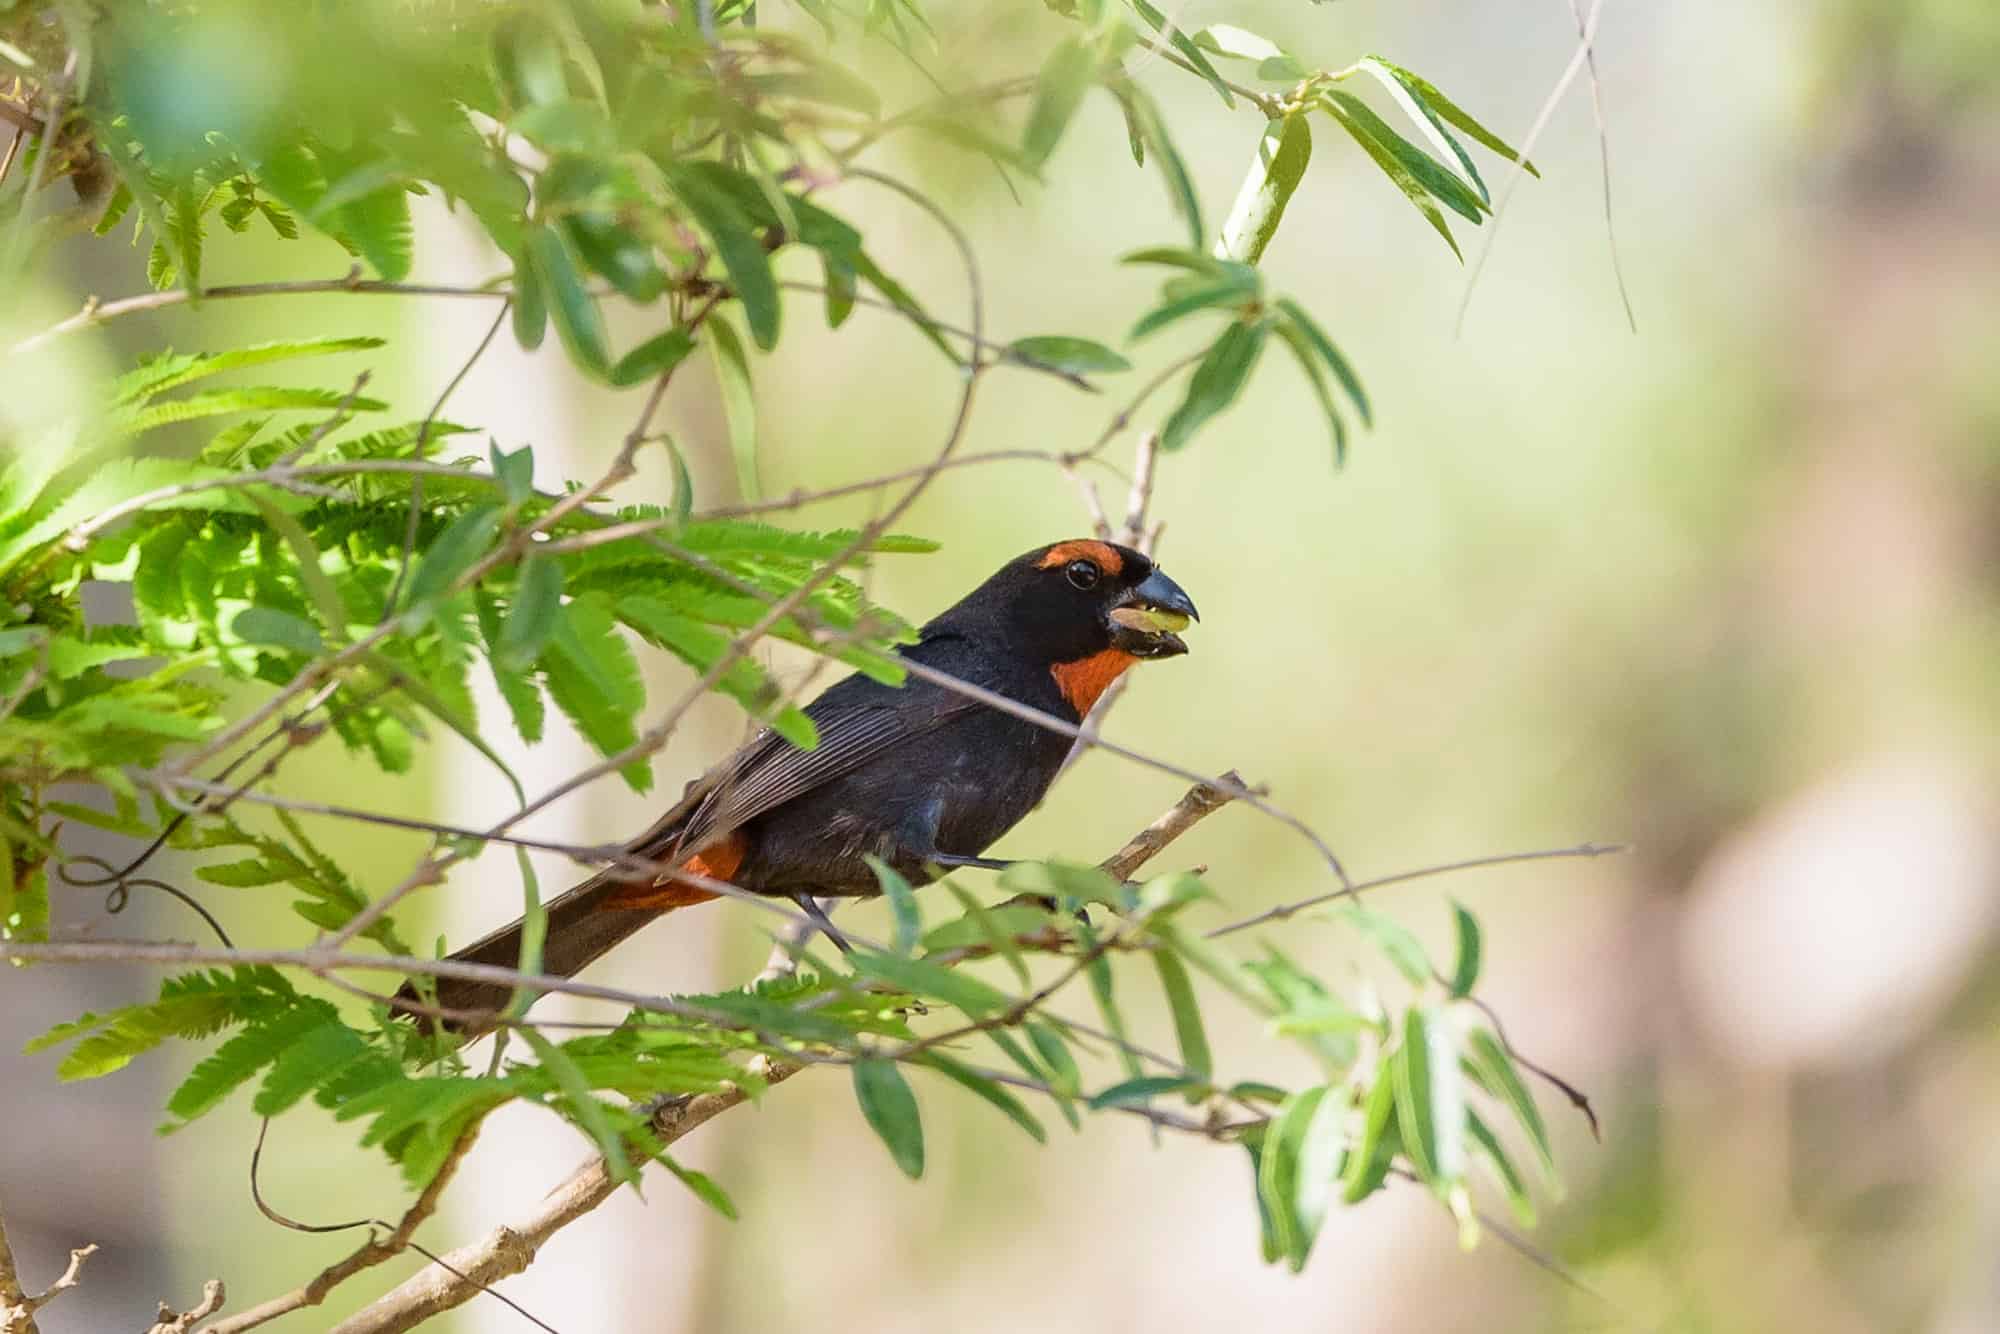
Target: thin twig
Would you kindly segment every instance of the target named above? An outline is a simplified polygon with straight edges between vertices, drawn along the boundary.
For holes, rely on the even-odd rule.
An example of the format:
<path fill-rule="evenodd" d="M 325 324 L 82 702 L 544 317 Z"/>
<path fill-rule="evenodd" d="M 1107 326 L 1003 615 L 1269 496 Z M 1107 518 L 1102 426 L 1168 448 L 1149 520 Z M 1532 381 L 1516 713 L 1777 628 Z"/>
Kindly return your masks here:
<path fill-rule="evenodd" d="M 1385 886 L 1466 870 L 1523 862 L 1572 858 L 1590 858 L 1627 851 L 1628 845 L 1586 843 L 1570 847 L 1492 855 L 1415 869 L 1355 883 L 1347 889 L 1317 895 L 1276 906 L 1244 919 L 1216 928 L 1205 934 L 1212 939 L 1255 927 L 1269 921 L 1286 919 L 1294 914 L 1333 900 Z"/>
<path fill-rule="evenodd" d="M 1455 322 L 1457 332 L 1462 334 L 1468 309 L 1496 241 L 1499 229 L 1513 195 L 1526 175 L 1525 166 L 1555 110 L 1589 57 L 1603 0 L 1592 0 L 1578 43 L 1567 66 L 1544 101 L 1520 147 L 1492 213 L 1491 225 L 1485 230 L 1480 249 L 1470 272 Z"/>
<path fill-rule="evenodd" d="M 1567 0 L 1580 38 L 1584 42 L 1593 113 L 1598 137 L 1604 216 L 1609 253 L 1618 294 L 1631 332 L 1637 333 L 1636 320 L 1622 265 L 1613 211 L 1612 180 L 1608 135 L 1594 45 L 1577 0 Z"/>
<path fill-rule="evenodd" d="M 72 1250 L 69 1262 L 63 1274 L 41 1294 L 29 1294 L 22 1285 L 6 1231 L 4 1210 L 0 1210 L 0 1334 L 37 1334 L 36 1313 L 63 1293 L 77 1286 L 83 1263 L 99 1249 L 94 1243 Z"/>

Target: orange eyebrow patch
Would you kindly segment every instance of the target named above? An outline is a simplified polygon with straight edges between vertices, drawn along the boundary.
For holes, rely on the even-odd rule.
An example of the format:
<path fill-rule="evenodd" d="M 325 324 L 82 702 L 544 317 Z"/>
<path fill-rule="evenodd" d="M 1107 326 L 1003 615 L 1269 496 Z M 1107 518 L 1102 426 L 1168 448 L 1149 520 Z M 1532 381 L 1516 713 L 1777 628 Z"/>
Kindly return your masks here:
<path fill-rule="evenodd" d="M 604 904 L 606 908 L 663 910 L 694 905 L 719 897 L 716 892 L 675 880 L 664 879 L 650 884 L 632 884 L 607 898 Z M 716 880 L 729 880 L 740 867 L 747 853 L 747 837 L 739 830 L 720 842 L 683 862 L 680 870 Z"/>
<path fill-rule="evenodd" d="M 1096 563 L 1105 574 L 1115 576 L 1121 573 L 1123 564 L 1122 558 L 1115 548 L 1102 541 L 1084 539 L 1062 542 L 1052 546 L 1038 563 L 1038 567 L 1045 569 L 1067 564 L 1078 559 L 1086 559 Z"/>
<path fill-rule="evenodd" d="M 1138 658 L 1115 647 L 1072 662 L 1055 664 L 1050 670 L 1064 698 L 1076 712 L 1080 719 L 1086 716 L 1105 690 Z"/>

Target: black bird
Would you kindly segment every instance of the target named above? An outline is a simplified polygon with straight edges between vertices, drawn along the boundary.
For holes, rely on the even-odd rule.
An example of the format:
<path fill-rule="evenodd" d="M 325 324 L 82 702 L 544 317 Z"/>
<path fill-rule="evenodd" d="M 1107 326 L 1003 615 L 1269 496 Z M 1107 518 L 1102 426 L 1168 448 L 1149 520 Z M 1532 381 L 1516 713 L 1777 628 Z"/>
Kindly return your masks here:
<path fill-rule="evenodd" d="M 681 800 L 624 851 L 764 895 L 793 899 L 824 924 L 812 897 L 856 897 L 880 893 L 866 855 L 878 856 L 918 886 L 954 867 L 1005 867 L 980 855 L 1040 803 L 1071 745 L 1070 738 L 913 675 L 896 688 L 857 674 L 833 684 L 804 710 L 818 728 L 819 744 L 806 751 L 766 730 L 688 787 Z M 1084 538 L 1041 547 L 1010 562 L 922 629 L 899 655 L 1064 719 L 1080 722 L 1105 689 L 1134 662 L 1187 653 L 1178 631 L 1198 616 L 1190 597 L 1145 555 L 1125 546 Z M 542 967 L 547 974 L 570 977 L 658 916 L 718 896 L 670 877 L 647 880 L 614 865 L 550 901 Z M 437 1006 L 454 1012 L 496 1012 L 511 994 L 506 985 L 439 978 Z M 454 960 L 512 967 L 519 958 L 522 925 L 518 921 L 451 955 Z M 447 1027 L 480 1032 L 481 1023 L 457 1020 Z"/>

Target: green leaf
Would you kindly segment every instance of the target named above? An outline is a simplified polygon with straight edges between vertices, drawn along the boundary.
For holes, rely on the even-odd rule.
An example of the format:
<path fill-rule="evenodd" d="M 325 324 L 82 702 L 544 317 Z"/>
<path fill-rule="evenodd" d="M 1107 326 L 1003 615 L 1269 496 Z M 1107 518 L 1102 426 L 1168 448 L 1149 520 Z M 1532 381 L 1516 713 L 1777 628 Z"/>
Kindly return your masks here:
<path fill-rule="evenodd" d="M 1480 926 L 1476 918 L 1460 904 L 1454 901 L 1453 908 L 1457 945 L 1455 965 L 1450 986 L 1452 997 L 1462 998 L 1470 994 L 1480 974 L 1482 947 Z"/>
<path fill-rule="evenodd" d="M 496 686 L 508 707 L 517 731 L 525 742 L 532 744 L 541 739 L 545 713 L 540 687 L 536 677 L 502 667 L 498 644 L 504 632 L 500 615 L 492 598 L 484 589 L 476 590 L 476 606 L 482 637 L 488 649 L 488 664 Z"/>
<path fill-rule="evenodd" d="M 1442 1193 L 1463 1179 L 1465 1168 L 1465 1106 L 1458 1059 L 1450 1022 L 1442 1013 L 1411 1007 L 1405 1015 L 1404 1040 L 1394 1056 L 1392 1068 L 1402 1141 L 1419 1176 Z"/>
<path fill-rule="evenodd" d="M 533 477 L 534 463 L 532 446 L 525 445 L 511 452 L 503 451 L 495 440 L 489 447 L 489 461 L 492 473 L 500 483 L 508 506 L 521 506 L 533 495 Z"/>
<path fill-rule="evenodd" d="M 1519 162 L 1529 174 L 1539 178 L 1540 174 L 1532 162 L 1523 161 L 1515 150 L 1455 104 L 1434 86 L 1419 76 L 1378 57 L 1369 56 L 1362 63 L 1363 67 L 1379 66 L 1410 91 L 1423 105 L 1491 151 L 1509 161 Z"/>
<path fill-rule="evenodd" d="M 1037 79 L 1036 90 L 1023 136 L 1022 149 L 1024 156 L 1037 167 L 1046 162 L 1078 107 L 1096 72 L 1098 62 L 1096 53 L 1079 38 L 1073 37 L 1060 44 L 1046 60 Z"/>
<path fill-rule="evenodd" d="M 612 1123 L 608 1109 L 595 1095 L 590 1083 L 571 1056 L 532 1026 L 522 1026 L 515 1030 L 534 1052 L 543 1070 L 551 1076 L 562 1095 L 568 1114 L 589 1136 L 605 1159 L 611 1178 L 622 1182 L 636 1179 L 637 1173 L 626 1152 L 624 1140 Z"/>
<path fill-rule="evenodd" d="M 532 350 L 540 346 L 545 335 L 547 320 L 546 294 L 532 262 L 525 253 L 513 256 L 513 274 L 511 304 L 511 318 L 514 336 L 521 347 Z"/>
<path fill-rule="evenodd" d="M 873 1058 L 856 1061 L 852 1068 L 855 1095 L 864 1117 L 886 1146 L 897 1166 L 912 1179 L 920 1178 L 924 1170 L 925 1156 L 923 1131 L 916 1099 L 905 1078 L 893 1063 Z"/>
<path fill-rule="evenodd" d="M 1517 1221 L 1526 1229 L 1536 1226 L 1537 1211 L 1525 1182 L 1492 1129 L 1475 1110 L 1468 1109 L 1467 1128 L 1474 1152 L 1488 1164 Z"/>
<path fill-rule="evenodd" d="M 924 960 L 882 954 L 857 948 L 847 956 L 856 972 L 900 991 L 950 1004 L 975 1020 L 984 1019 L 1007 1008 L 1011 1002 L 1006 994 L 970 974 L 942 967 Z"/>
<path fill-rule="evenodd" d="M 330 1019 L 283 1046 L 253 1101 L 253 1111 L 260 1116 L 277 1116 L 348 1067 L 373 1053 L 361 1035 L 336 1019 Z"/>
<path fill-rule="evenodd" d="M 981 1098 L 1002 1112 L 1038 1143 L 1046 1143 L 1046 1130 L 1019 1099 L 996 1081 L 936 1051 L 927 1051 L 915 1058 L 917 1062 L 939 1072 Z"/>
<path fill-rule="evenodd" d="M 1463 257 L 1446 221 L 1434 202 L 1431 194 L 1389 140 L 1394 139 L 1414 154 L 1418 151 L 1389 132 L 1389 139 L 1382 138 L 1372 127 L 1381 121 L 1349 94 L 1322 94 L 1320 102 L 1432 226 L 1462 262 Z M 1355 114 L 1354 107 L 1360 107 L 1366 116 Z"/>
<path fill-rule="evenodd" d="M 752 229 L 752 221 L 730 197 L 715 189 L 714 177 L 684 171 L 673 176 L 675 192 L 711 239 L 729 277 L 731 288 L 742 307 L 753 342 L 767 351 L 777 343 L 781 303 L 767 250 Z"/>
<path fill-rule="evenodd" d="M 831 252 L 823 252 L 821 256 L 824 278 L 827 325 L 831 329 L 838 329 L 851 314 L 858 291 L 858 276 L 852 264 L 845 259 Z"/>
<path fill-rule="evenodd" d="M 1340 107 L 1351 122 L 1363 126 L 1369 135 L 1388 149 L 1402 166 L 1430 193 L 1476 226 L 1491 209 L 1483 198 L 1449 169 L 1401 136 L 1375 113 L 1368 105 L 1352 95 L 1338 90 L 1332 90 L 1322 94 L 1329 102 Z"/>
<path fill-rule="evenodd" d="M 521 565 L 518 582 L 494 651 L 495 666 L 512 674 L 529 670 L 540 656 L 561 610 L 563 576 L 559 561 L 531 554 Z"/>
<path fill-rule="evenodd" d="M 1357 67 L 1377 79 L 1408 118 L 1429 141 L 1441 157 L 1455 160 L 1482 200 L 1490 203 L 1490 194 L 1469 154 L 1447 128 L 1435 110 L 1425 102 L 1414 86 L 1404 81 L 1399 71 L 1376 58 L 1368 57 L 1357 63 Z"/>
<path fill-rule="evenodd" d="M 1348 1109 L 1343 1095 L 1336 1095 L 1332 1089 L 1324 1089 L 1303 1129 L 1299 1145 L 1292 1203 L 1296 1222 L 1305 1250 L 1310 1251 L 1330 1206 L 1335 1186 L 1340 1180 L 1340 1160 L 1346 1144 Z"/>
<path fill-rule="evenodd" d="M 595 597 L 574 598 L 560 609 L 541 660 L 550 693 L 556 703 L 600 753 L 609 756 L 631 747 L 638 738 L 632 721 L 644 703 L 644 688 L 631 647 L 619 634 L 610 612 Z M 652 782 L 651 766 L 643 758 L 626 765 L 621 772 L 634 791 L 648 791 Z"/>
<path fill-rule="evenodd" d="M 1357 904 L 1345 903 L 1333 909 L 1331 917 L 1361 930 L 1369 936 L 1410 983 L 1420 986 L 1429 981 L 1434 971 L 1423 947 L 1417 937 L 1391 918 Z"/>
<path fill-rule="evenodd" d="M 921 912 L 911 886 L 903 876 L 887 863 L 872 854 L 864 854 L 864 859 L 874 874 L 890 909 L 894 925 L 893 948 L 895 953 L 904 957 L 910 957 L 922 935 Z"/>
<path fill-rule="evenodd" d="M 1170 452 L 1184 447 L 1202 425 L 1233 403 L 1256 364 L 1262 350 L 1269 326 L 1262 321 L 1250 324 L 1235 323 L 1229 326 L 1211 347 L 1190 378 L 1184 397 L 1161 431 L 1161 448 Z"/>
<path fill-rule="evenodd" d="M 1347 1150 L 1342 1169 L 1342 1199 L 1349 1204 L 1357 1203 L 1382 1186 L 1399 1143 L 1394 1082 L 1389 1065 L 1396 1059 L 1392 1055 L 1379 1070 L 1365 1105 L 1361 1135 Z"/>
<path fill-rule="evenodd" d="M 1189 36 L 1146 0 L 1128 0 L 1131 6 L 1153 31 L 1165 37 L 1174 48 L 1213 88 L 1226 106 L 1233 109 L 1235 104 L 1233 95 L 1204 53 Z"/>
<path fill-rule="evenodd" d="M 490 548 L 503 516 L 502 507 L 495 505 L 483 505 L 467 511 L 453 520 L 430 545 L 409 581 L 405 606 L 417 607 L 445 594 Z"/>
<path fill-rule="evenodd" d="M 1141 318 L 1127 336 L 1131 340 L 1136 341 L 1169 324 L 1196 312 L 1212 308 L 1240 306 L 1256 294 L 1233 276 L 1221 282 L 1192 285 Z"/>
<path fill-rule="evenodd" d="M 566 239 L 556 230 L 545 226 L 533 229 L 527 237 L 528 257 L 558 333 L 573 362 L 600 379 L 608 376 L 610 365 L 607 334 L 601 309 L 590 293 Z"/>
<path fill-rule="evenodd" d="M 1024 1026 L 1033 1046 L 1049 1069 L 1051 1085 L 1057 1093 L 1066 1098 L 1079 1096 L 1081 1084 L 1081 1073 L 1067 1044 L 1055 1027 L 1045 1021 L 1029 1019 Z"/>
<path fill-rule="evenodd" d="M 1310 345 L 1313 350 L 1333 373 L 1349 396 L 1364 424 L 1372 425 L 1372 411 L 1359 379 L 1348 361 L 1304 308 L 1290 298 L 1280 298 L 1276 303 L 1277 309 L 1284 318 Z"/>
<path fill-rule="evenodd" d="M 1465 1057 L 1469 1071 L 1482 1089 L 1505 1104 L 1526 1133 L 1541 1163 L 1547 1180 L 1556 1182 L 1555 1163 L 1547 1128 L 1537 1105 L 1522 1080 L 1504 1046 L 1493 1033 L 1485 1029 L 1474 1029 L 1467 1036 Z"/>
<path fill-rule="evenodd" d="M 1156 103 L 1141 87 L 1126 80 L 1113 88 L 1126 112 L 1135 157 L 1143 156 L 1142 147 L 1151 151 L 1168 192 L 1170 201 L 1188 229 L 1192 246 L 1198 249 L 1206 244 L 1206 232 L 1198 196 L 1191 173 L 1173 141 Z"/>
<path fill-rule="evenodd" d="M 323 1001 L 305 1000 L 297 1005 L 264 1017 L 227 1041 L 196 1065 L 169 1099 L 166 1109 L 182 1123 L 193 1121 L 222 1103 L 233 1091 L 271 1065 L 305 1035 L 337 1021 L 332 1007 Z"/>
<path fill-rule="evenodd" d="M 318 629 L 305 619 L 281 610 L 252 605 L 237 613 L 230 624 L 231 632 L 246 643 L 274 646 L 309 655 L 320 653 L 324 645 Z"/>
<path fill-rule="evenodd" d="M 1289 1096 L 1270 1123 L 1263 1136 L 1258 1159 L 1258 1195 L 1269 1220 L 1276 1254 L 1286 1260 L 1294 1273 L 1302 1269 L 1313 1239 L 1306 1231 L 1298 1212 L 1301 1155 L 1307 1132 L 1328 1089 L 1322 1085 Z"/>
<path fill-rule="evenodd" d="M 1278 45 L 1248 30 L 1226 24 L 1211 24 L 1197 31 L 1193 36 L 1195 43 L 1202 48 L 1231 58 L 1258 61 L 1282 57 L 1285 53 Z"/>
<path fill-rule="evenodd" d="M 1191 1097 L 1206 1090 L 1207 1086 L 1203 1081 L 1177 1076 L 1142 1076 L 1128 1079 L 1105 1089 L 1088 1099 L 1087 1106 L 1094 1111 L 1124 1106 L 1144 1104 L 1155 1096 L 1187 1090 Z"/>
<path fill-rule="evenodd" d="M 1267 124 L 1216 246 L 1218 256 L 1252 264 L 1258 263 L 1275 234 L 1287 206 L 1311 161 L 1312 141 L 1306 113 L 1301 110 Z"/>
<path fill-rule="evenodd" d="M 664 1152 L 656 1155 L 657 1160 L 703 1202 L 729 1220 L 734 1221 L 739 1217 L 736 1207 L 723 1189 L 706 1174 L 681 1164 Z"/>
<path fill-rule="evenodd" d="M 1172 1016 L 1182 1063 L 1189 1069 L 1205 1078 L 1212 1076 L 1213 1062 L 1198 1002 L 1187 970 L 1178 955 L 1165 947 L 1152 952 Z"/>
<path fill-rule="evenodd" d="M 1275 330 L 1291 351 L 1295 360 L 1306 377 L 1332 434 L 1336 467 L 1344 465 L 1347 449 L 1347 430 L 1322 372 L 1313 346 L 1291 321 L 1280 320 L 1273 323 Z"/>
<path fill-rule="evenodd" d="M 1016 340 L 1007 346 L 1009 355 L 1015 359 L 1071 374 L 1083 374 L 1125 371 L 1131 369 L 1131 363 L 1113 350 L 1091 340 L 1065 336 L 1036 336 Z"/>
<path fill-rule="evenodd" d="M 619 360 L 609 373 L 611 384 L 622 387 L 634 385 L 651 380 L 678 365 L 693 350 L 694 340 L 685 328 L 673 328 L 641 344 Z"/>
<path fill-rule="evenodd" d="M 731 449 L 743 498 L 753 500 L 760 494 L 757 464 L 757 430 L 756 405 L 747 353 L 733 327 L 720 317 L 712 317 L 705 325 L 728 428 Z"/>
<path fill-rule="evenodd" d="M 284 879 L 284 874 L 258 858 L 253 857 L 232 862 L 202 866 L 195 869 L 196 877 L 206 882 L 227 887 L 247 888 L 268 885 Z"/>

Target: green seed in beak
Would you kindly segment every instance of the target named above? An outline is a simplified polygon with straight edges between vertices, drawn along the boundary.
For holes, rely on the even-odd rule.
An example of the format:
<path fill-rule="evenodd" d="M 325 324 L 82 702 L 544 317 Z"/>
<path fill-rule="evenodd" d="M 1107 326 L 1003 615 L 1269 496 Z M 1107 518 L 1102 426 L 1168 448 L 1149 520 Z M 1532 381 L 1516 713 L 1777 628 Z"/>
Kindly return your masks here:
<path fill-rule="evenodd" d="M 1109 617 L 1113 622 L 1131 629 L 1148 633 L 1177 633 L 1187 628 L 1191 619 L 1185 614 L 1152 607 L 1132 606 L 1114 608 L 1109 613 Z"/>

